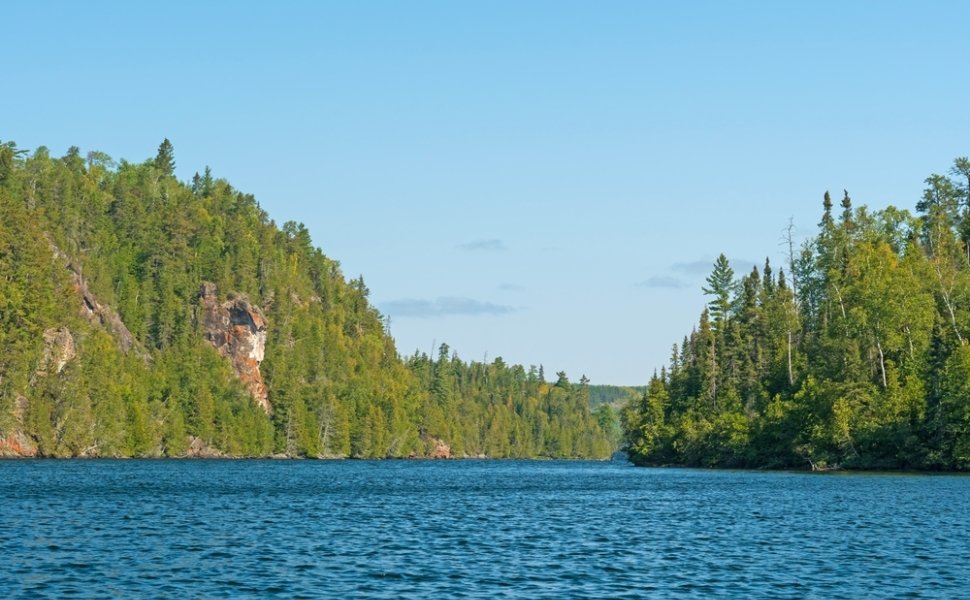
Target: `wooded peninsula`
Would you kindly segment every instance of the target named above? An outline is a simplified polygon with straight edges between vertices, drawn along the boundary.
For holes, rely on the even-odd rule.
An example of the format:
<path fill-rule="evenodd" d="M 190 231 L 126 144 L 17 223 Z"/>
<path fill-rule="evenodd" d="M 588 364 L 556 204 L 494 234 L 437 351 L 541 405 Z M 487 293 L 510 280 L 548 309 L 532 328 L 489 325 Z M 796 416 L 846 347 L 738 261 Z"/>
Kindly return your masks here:
<path fill-rule="evenodd" d="M 624 412 L 624 426 L 633 462 L 644 465 L 670 464 L 727 467 L 967 470 L 970 464 L 970 158 L 956 158 L 947 175 L 931 174 L 915 214 L 892 207 L 877 211 L 853 207 L 848 191 L 843 194 L 840 211 L 826 192 L 818 234 L 797 248 L 789 235 L 787 264 L 775 274 L 768 262 L 737 279 L 725 255 L 719 256 L 703 290 L 711 299 L 694 330 L 672 349 L 669 365 L 653 376 L 644 395 Z"/>

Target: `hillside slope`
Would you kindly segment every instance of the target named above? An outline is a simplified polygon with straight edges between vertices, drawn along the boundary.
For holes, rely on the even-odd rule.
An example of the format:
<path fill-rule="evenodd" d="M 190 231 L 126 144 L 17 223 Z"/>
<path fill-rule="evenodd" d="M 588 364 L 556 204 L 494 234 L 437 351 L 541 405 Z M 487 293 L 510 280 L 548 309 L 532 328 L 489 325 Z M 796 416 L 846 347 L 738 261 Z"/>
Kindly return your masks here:
<path fill-rule="evenodd" d="M 82 156 L 77 147 L 56 159 L 43 147 L 29 155 L 10 142 L 0 145 L 0 383 L 0 454 L 54 456 L 333 456 L 388 457 L 465 455 L 586 457 L 609 455 L 609 444 L 591 414 L 583 388 L 564 378 L 551 387 L 519 367 L 508 367 L 499 359 L 488 365 L 467 364 L 450 355 L 401 359 L 379 313 L 369 303 L 364 279 L 345 280 L 338 263 L 313 247 L 306 227 L 290 221 L 279 228 L 251 197 L 205 171 L 188 184 L 175 179 L 173 149 L 166 139 L 153 161 L 117 164 L 101 151 Z M 452 385 L 453 375 L 464 370 L 486 374 L 478 388 Z"/>

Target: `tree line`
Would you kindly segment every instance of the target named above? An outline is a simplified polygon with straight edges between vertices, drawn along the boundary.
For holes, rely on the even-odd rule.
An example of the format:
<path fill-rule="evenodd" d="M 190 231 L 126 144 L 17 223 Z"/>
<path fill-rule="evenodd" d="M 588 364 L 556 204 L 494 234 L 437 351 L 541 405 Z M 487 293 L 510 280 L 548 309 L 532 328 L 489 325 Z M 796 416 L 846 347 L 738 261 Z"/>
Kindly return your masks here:
<path fill-rule="evenodd" d="M 947 175 L 931 174 L 915 214 L 892 207 L 877 211 L 854 207 L 847 191 L 836 209 L 828 192 L 824 196 L 818 234 L 790 252 L 786 265 L 775 274 L 770 262 L 737 278 L 724 254 L 717 259 L 702 291 L 711 298 L 694 330 L 672 349 L 669 364 L 650 379 L 646 392 L 626 408 L 623 418 L 626 441 L 633 461 L 639 464 L 824 469 L 845 468 L 963 470 L 970 466 L 970 160 L 958 157 Z"/>
<path fill-rule="evenodd" d="M 400 356 L 380 314 L 371 304 L 363 277 L 346 279 L 337 263 L 312 245 L 309 231 L 300 222 L 274 223 L 252 195 L 240 192 L 206 168 L 187 182 L 176 180 L 173 144 L 165 139 L 154 158 L 139 163 L 117 162 L 103 152 L 82 153 L 75 146 L 60 158 L 41 147 L 30 153 L 9 142 L 0 144 L 0 382 L 0 440 L 18 438 L 44 456 L 182 456 L 194 442 L 230 456 L 399 457 L 428 455 L 442 441 L 458 456 L 606 457 L 615 443 L 590 410 L 585 383 L 571 384 L 563 373 L 551 386 L 533 371 L 496 360 L 489 364 L 466 363 L 444 351 L 437 358 Z M 222 297 L 243 296 L 263 310 L 269 323 L 262 371 L 272 408 L 270 415 L 256 405 L 226 359 L 203 339 L 199 290 L 202 282 L 213 282 Z M 83 316 L 80 280 L 99 306 L 109 307 L 132 339 L 120 344 L 117 329 Z M 76 353 L 55 368 L 48 333 L 63 330 L 71 333 Z"/>

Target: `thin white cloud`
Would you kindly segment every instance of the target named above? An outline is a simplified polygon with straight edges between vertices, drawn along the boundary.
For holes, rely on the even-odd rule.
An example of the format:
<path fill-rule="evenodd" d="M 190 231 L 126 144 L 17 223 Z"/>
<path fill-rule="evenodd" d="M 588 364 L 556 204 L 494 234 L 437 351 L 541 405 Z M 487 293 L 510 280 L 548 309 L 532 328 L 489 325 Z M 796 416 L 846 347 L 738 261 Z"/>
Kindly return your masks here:
<path fill-rule="evenodd" d="M 710 259 L 701 259 L 693 261 L 672 263 L 669 268 L 672 271 L 694 276 L 703 275 L 709 275 L 712 271 L 716 259 L 712 258 Z M 756 263 L 752 261 L 744 259 L 731 259 L 729 256 L 729 262 L 736 275 L 741 275 L 749 273 Z"/>
<path fill-rule="evenodd" d="M 678 278 L 670 276 L 652 276 L 645 280 L 636 283 L 636 287 L 667 289 L 681 289 L 689 287 L 692 285 Z"/>
<path fill-rule="evenodd" d="M 459 297 L 441 297 L 434 299 L 402 299 L 385 302 L 380 307 L 382 312 L 396 318 L 431 318 L 447 316 L 459 316 L 504 315 L 514 312 L 517 308 L 485 301 Z"/>
<path fill-rule="evenodd" d="M 674 263 L 670 266 L 670 270 L 693 275 L 701 275 L 710 273 L 713 267 L 714 261 L 706 259 L 694 260 L 696 261 Z"/>
<path fill-rule="evenodd" d="M 480 251 L 493 252 L 506 250 L 507 248 L 503 241 L 499 239 L 484 239 L 482 240 L 474 240 L 457 246 L 458 249 L 466 251 Z"/>

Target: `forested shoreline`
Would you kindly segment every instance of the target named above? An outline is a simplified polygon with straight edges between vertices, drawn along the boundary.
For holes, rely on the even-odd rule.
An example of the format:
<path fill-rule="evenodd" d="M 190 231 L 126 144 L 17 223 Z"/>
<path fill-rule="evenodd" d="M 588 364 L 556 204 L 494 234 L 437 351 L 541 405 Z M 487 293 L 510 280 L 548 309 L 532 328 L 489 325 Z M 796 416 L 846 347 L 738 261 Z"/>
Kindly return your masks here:
<path fill-rule="evenodd" d="M 766 468 L 970 470 L 970 159 L 956 158 L 947 175 L 931 174 L 914 214 L 891 206 L 877 212 L 854 206 L 847 191 L 837 209 L 826 192 L 817 235 L 792 251 L 776 276 L 770 262 L 737 278 L 724 254 L 718 258 L 703 290 L 711 299 L 692 332 L 673 347 L 669 364 L 651 378 L 646 392 L 624 410 L 624 431 L 631 458 L 636 464 Z"/>
<path fill-rule="evenodd" d="M 53 157 L 43 146 L 30 153 L 9 142 L 0 144 L 0 386 L 0 455 L 69 457 L 160 456 L 427 457 L 448 456 L 604 458 L 613 451 L 610 414 L 590 412 L 588 382 L 572 383 L 562 372 L 549 384 L 537 369 L 505 364 L 499 357 L 489 364 L 462 361 L 443 344 L 439 356 L 400 356 L 379 312 L 370 304 L 364 278 L 346 279 L 337 263 L 312 245 L 308 229 L 292 221 L 277 227 L 253 196 L 238 191 L 207 168 L 187 183 L 176 180 L 174 147 L 165 139 L 154 158 L 139 163 L 115 162 L 108 154 L 71 148 L 64 157 Z"/>
<path fill-rule="evenodd" d="M 550 383 L 540 367 L 464 361 L 443 343 L 435 355 L 400 355 L 362 277 L 347 279 L 337 263 L 312 245 L 309 232 L 298 222 L 277 226 L 255 200 L 205 169 L 186 183 L 174 177 L 174 150 L 166 139 L 155 157 L 140 163 L 116 162 L 100 151 L 53 157 L 45 147 L 28 153 L 11 142 L 0 144 L 0 372 L 0 455 L 68 457 L 186 456 L 606 458 L 620 441 L 612 404 L 638 389 L 573 382 L 561 371 Z M 672 348 L 670 361 L 622 413 L 624 441 L 635 464 L 766 468 L 968 470 L 970 461 L 970 159 L 958 158 L 946 175 L 931 175 L 913 213 L 892 207 L 876 211 L 854 206 L 847 191 L 837 207 L 826 192 L 817 235 L 791 250 L 784 262 L 737 276 L 724 254 L 718 258 L 703 290 L 711 299 L 693 331 Z"/>

